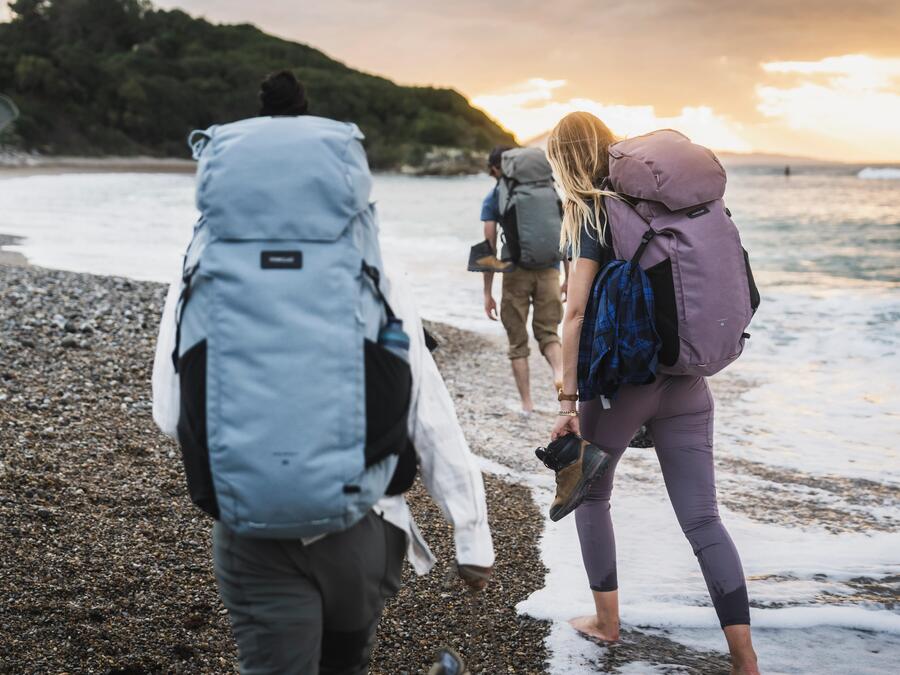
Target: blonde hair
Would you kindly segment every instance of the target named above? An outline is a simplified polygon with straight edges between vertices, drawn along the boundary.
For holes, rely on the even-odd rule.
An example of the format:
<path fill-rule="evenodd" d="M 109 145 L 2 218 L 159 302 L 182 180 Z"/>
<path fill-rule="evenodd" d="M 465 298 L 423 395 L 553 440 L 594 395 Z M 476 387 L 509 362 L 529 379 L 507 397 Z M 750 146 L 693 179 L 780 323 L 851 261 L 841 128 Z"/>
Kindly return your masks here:
<path fill-rule="evenodd" d="M 596 231 L 597 239 L 603 246 L 606 239 L 607 218 L 602 205 L 602 197 L 620 198 L 614 191 L 599 188 L 598 183 L 609 174 L 608 147 L 617 140 L 607 126 L 595 116 L 586 112 L 574 112 L 565 116 L 552 131 L 548 139 L 547 150 L 548 157 L 564 195 L 563 218 L 560 241 L 560 248 L 564 253 L 571 247 L 572 258 L 577 258 L 580 248 L 580 237 L 583 224 Z"/>

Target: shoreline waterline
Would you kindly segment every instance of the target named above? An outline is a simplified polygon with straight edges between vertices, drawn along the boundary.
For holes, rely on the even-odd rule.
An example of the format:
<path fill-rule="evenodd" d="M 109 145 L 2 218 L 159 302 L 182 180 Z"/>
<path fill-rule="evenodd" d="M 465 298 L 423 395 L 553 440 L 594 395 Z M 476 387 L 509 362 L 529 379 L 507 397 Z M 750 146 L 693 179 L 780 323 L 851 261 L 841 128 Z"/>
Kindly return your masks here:
<path fill-rule="evenodd" d="M 182 173 L 191 174 L 196 171 L 196 162 L 189 159 L 121 156 L 97 157 L 62 156 L 52 157 L 24 155 L 6 161 L 0 153 L 0 180 L 7 177 L 19 177 L 48 174 L 83 173 Z"/>
<path fill-rule="evenodd" d="M 0 265 L 21 266 L 31 265 L 26 256 L 17 251 L 5 250 L 9 247 L 14 246 L 18 246 L 22 244 L 23 238 L 0 233 Z"/>

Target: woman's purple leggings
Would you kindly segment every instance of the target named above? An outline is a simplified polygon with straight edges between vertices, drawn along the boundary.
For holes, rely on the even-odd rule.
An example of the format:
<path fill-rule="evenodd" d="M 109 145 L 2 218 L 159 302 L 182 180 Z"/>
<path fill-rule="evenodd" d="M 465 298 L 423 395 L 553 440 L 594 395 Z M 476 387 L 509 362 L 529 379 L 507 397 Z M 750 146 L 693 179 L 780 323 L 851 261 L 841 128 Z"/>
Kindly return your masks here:
<path fill-rule="evenodd" d="M 714 403 L 705 378 L 660 375 L 653 384 L 622 387 L 609 409 L 603 409 L 599 400 L 582 403 L 580 410 L 582 436 L 612 455 L 612 462 L 606 473 L 591 485 L 584 501 L 575 512 L 583 559 L 592 590 L 601 592 L 617 590 L 615 542 L 610 513 L 610 503 L 615 467 L 634 434 L 646 423 L 651 431 L 668 494 L 682 530 L 689 541 L 698 560 L 721 625 L 749 624 L 749 606 L 745 580 L 738 553 L 718 515 L 712 446 Z"/>

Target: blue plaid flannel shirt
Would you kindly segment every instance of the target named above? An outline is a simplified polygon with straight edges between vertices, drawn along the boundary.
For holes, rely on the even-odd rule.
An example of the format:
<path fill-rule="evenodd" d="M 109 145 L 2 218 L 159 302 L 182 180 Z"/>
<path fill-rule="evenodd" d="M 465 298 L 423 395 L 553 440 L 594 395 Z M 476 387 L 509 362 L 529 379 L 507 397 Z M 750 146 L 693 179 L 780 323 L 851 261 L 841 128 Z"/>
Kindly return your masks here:
<path fill-rule="evenodd" d="M 580 401 L 592 400 L 600 396 L 613 398 L 622 384 L 646 384 L 654 382 L 661 342 L 655 327 L 653 291 L 648 278 L 640 266 L 624 260 L 614 260 L 605 266 L 595 280 L 584 315 L 578 354 L 578 388 Z"/>

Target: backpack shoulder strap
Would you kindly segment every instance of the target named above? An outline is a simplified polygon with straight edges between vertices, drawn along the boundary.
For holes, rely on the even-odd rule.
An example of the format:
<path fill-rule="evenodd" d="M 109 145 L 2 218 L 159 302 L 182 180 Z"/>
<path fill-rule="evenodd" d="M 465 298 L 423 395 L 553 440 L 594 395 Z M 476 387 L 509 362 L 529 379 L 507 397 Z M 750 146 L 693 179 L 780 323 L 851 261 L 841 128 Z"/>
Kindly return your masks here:
<path fill-rule="evenodd" d="M 501 179 L 506 189 L 506 202 L 501 217 L 501 224 L 508 214 L 512 206 L 512 202 L 515 191 L 519 183 L 515 178 L 504 176 Z"/>

